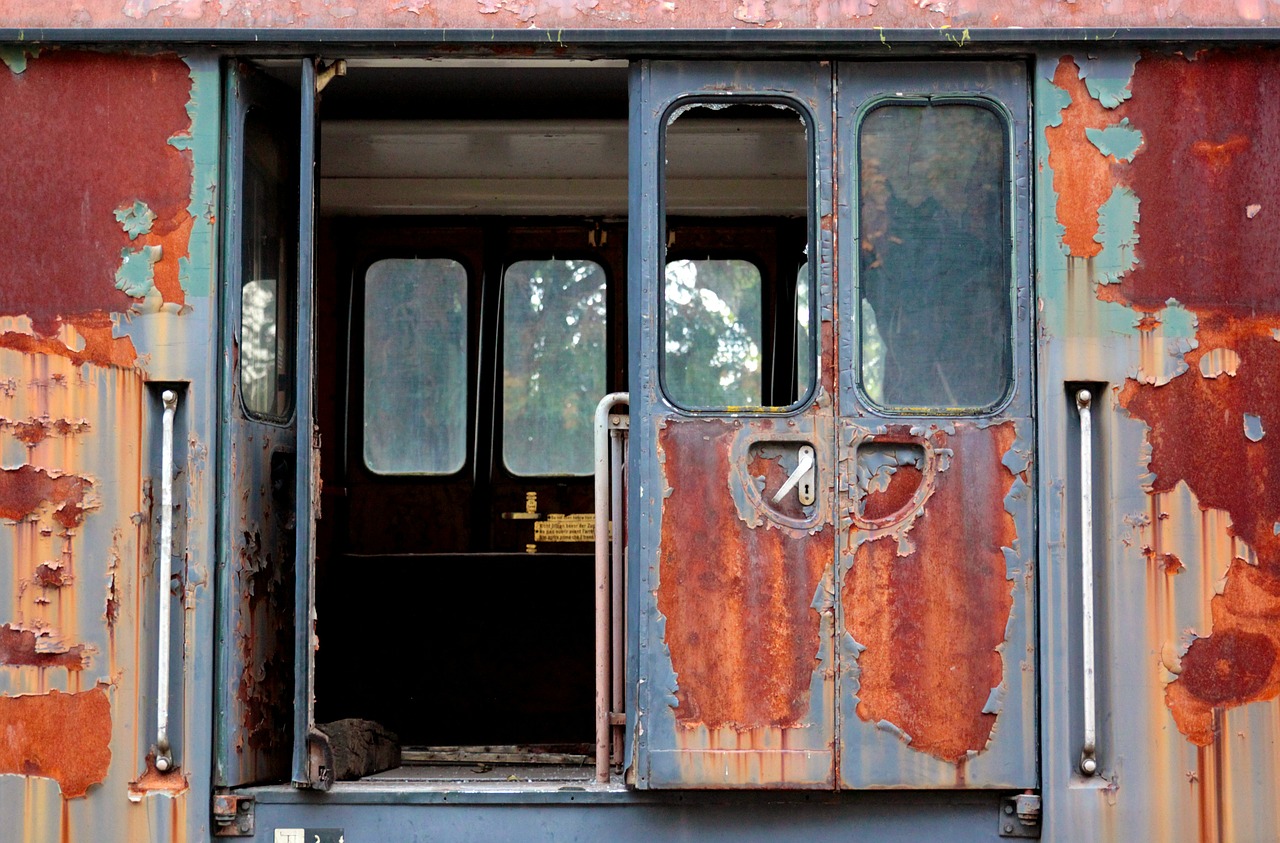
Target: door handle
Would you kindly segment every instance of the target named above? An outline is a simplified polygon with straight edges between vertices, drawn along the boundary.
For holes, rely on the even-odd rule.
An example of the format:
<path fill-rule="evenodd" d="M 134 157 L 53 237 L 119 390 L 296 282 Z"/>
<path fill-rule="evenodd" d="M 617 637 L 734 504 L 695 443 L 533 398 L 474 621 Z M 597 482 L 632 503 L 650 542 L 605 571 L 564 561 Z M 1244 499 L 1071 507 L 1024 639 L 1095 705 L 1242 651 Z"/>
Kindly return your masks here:
<path fill-rule="evenodd" d="M 772 499 L 774 503 L 779 503 L 793 488 L 797 489 L 797 495 L 800 503 L 805 506 L 812 505 L 815 499 L 814 488 L 814 479 L 815 457 L 814 448 L 809 445 L 802 445 L 798 451 L 798 462 L 797 466 L 777 492 Z"/>
<path fill-rule="evenodd" d="M 174 418 L 177 406 L 177 396 L 175 391 L 167 389 L 162 394 L 163 414 L 162 418 L 161 499 L 161 522 L 157 576 L 159 591 L 157 713 L 156 769 L 163 773 L 175 766 L 168 734 L 171 609 L 170 593 L 172 570 L 173 486 L 173 440 Z"/>
<path fill-rule="evenodd" d="M 1076 404 L 1079 416 L 1081 505 L 1080 540 L 1081 544 L 1082 598 L 1083 702 L 1084 711 L 1083 738 L 1079 770 L 1086 776 L 1096 775 L 1098 768 L 1097 753 L 1094 620 L 1094 576 L 1092 510 L 1092 431 L 1091 416 L 1092 396 L 1090 390 L 1082 389 L 1076 393 Z"/>

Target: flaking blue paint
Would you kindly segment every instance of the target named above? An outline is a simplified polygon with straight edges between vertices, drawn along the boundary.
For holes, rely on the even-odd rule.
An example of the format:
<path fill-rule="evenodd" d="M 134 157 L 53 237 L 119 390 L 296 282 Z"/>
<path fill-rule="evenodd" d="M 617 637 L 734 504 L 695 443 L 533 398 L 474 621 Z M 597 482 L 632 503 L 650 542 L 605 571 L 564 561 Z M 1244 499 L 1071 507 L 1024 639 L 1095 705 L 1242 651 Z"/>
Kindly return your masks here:
<path fill-rule="evenodd" d="M 122 262 L 115 275 L 115 287 L 131 297 L 140 298 L 147 296 L 154 288 L 154 265 L 162 258 L 162 246 L 144 246 L 136 250 L 126 248 L 121 251 Z"/>
<path fill-rule="evenodd" d="M 146 204 L 140 200 L 136 200 L 132 205 L 119 208 L 113 214 L 131 240 L 136 240 L 138 236 L 150 233 L 156 216 Z"/>
<path fill-rule="evenodd" d="M 1080 78 L 1084 81 L 1089 94 L 1106 108 L 1113 109 L 1131 97 L 1130 83 L 1138 60 L 1137 55 L 1109 54 L 1076 59 Z"/>
<path fill-rule="evenodd" d="M 1124 118 L 1118 123 L 1101 129 L 1093 128 L 1085 128 L 1085 136 L 1102 154 L 1112 156 L 1118 161 L 1131 162 L 1136 154 L 1142 141 L 1141 132 L 1131 125 L 1128 118 Z"/>

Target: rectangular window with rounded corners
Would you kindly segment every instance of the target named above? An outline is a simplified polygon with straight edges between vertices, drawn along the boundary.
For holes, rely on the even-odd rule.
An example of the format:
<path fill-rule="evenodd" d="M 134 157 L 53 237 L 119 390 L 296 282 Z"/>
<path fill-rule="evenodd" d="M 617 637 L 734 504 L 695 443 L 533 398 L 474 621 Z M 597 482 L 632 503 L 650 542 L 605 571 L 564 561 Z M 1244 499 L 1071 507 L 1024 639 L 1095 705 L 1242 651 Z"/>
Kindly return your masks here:
<path fill-rule="evenodd" d="M 1012 292 L 1008 124 L 1003 114 L 981 102 L 937 99 L 886 103 L 871 109 L 861 121 L 859 133 L 860 381 L 863 392 L 874 404 L 891 411 L 979 412 L 997 407 L 1007 395 L 1012 383 Z"/>
<path fill-rule="evenodd" d="M 508 266 L 503 277 L 503 320 L 502 457 L 508 471 L 519 476 L 558 475 L 587 475 L 593 472 L 593 416 L 596 405 L 606 392 L 607 356 L 606 333 L 606 277 L 603 267 L 589 259 L 521 260 Z"/>
<path fill-rule="evenodd" d="M 810 124 L 798 105 L 786 100 L 726 99 L 680 103 L 669 113 L 663 138 L 663 205 L 666 249 L 660 373 L 664 395 L 677 407 L 694 411 L 785 410 L 795 407 L 812 392 L 815 371 L 809 262 L 802 259 L 808 254 L 813 186 Z M 730 243 L 731 234 L 749 225 L 772 234 L 758 244 Z M 683 238 L 691 230 L 700 232 L 695 243 Z M 714 238 L 720 230 L 726 234 L 722 243 Z"/>
<path fill-rule="evenodd" d="M 242 184 L 241 267 L 241 302 L 239 380 L 243 406 L 248 416 L 273 422 L 285 422 L 292 412 L 294 359 L 292 326 L 294 315 L 292 257 L 284 230 L 287 221 L 282 215 L 282 194 L 287 180 L 283 157 L 274 138 L 257 113 L 251 110 L 246 117 Z"/>
<path fill-rule="evenodd" d="M 446 475 L 458 472 L 466 461 L 468 404 L 467 394 L 468 273 L 460 263 L 448 258 L 382 259 L 369 266 L 364 279 L 364 379 L 363 452 L 366 466 L 376 473 Z"/>

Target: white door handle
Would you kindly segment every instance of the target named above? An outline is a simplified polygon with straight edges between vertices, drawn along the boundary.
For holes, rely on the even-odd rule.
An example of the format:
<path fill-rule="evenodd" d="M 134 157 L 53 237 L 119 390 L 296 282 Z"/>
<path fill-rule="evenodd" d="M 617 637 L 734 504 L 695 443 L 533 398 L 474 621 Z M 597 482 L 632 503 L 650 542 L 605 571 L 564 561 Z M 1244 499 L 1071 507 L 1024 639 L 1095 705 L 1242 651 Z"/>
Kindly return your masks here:
<path fill-rule="evenodd" d="M 798 448 L 798 465 L 772 499 L 774 503 L 780 503 L 785 496 L 794 488 L 798 489 L 797 493 L 799 501 L 802 505 L 812 505 L 814 501 L 814 476 L 815 456 L 813 446 L 805 445 Z"/>

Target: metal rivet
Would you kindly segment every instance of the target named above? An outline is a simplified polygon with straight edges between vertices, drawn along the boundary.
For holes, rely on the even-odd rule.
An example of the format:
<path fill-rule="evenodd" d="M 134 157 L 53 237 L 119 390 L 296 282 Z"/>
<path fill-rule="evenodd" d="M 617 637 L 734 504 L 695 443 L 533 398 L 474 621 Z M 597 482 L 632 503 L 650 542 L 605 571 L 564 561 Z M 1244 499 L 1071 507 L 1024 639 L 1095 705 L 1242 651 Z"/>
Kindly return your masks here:
<path fill-rule="evenodd" d="M 1005 804 L 1004 809 L 1004 813 L 1008 815 L 1012 815 L 1014 811 L 1013 805 L 1009 804 Z"/>
<path fill-rule="evenodd" d="M 1012 823 L 1006 823 L 1004 826 L 1004 833 L 1011 833 L 1014 831 L 1014 827 Z"/>

